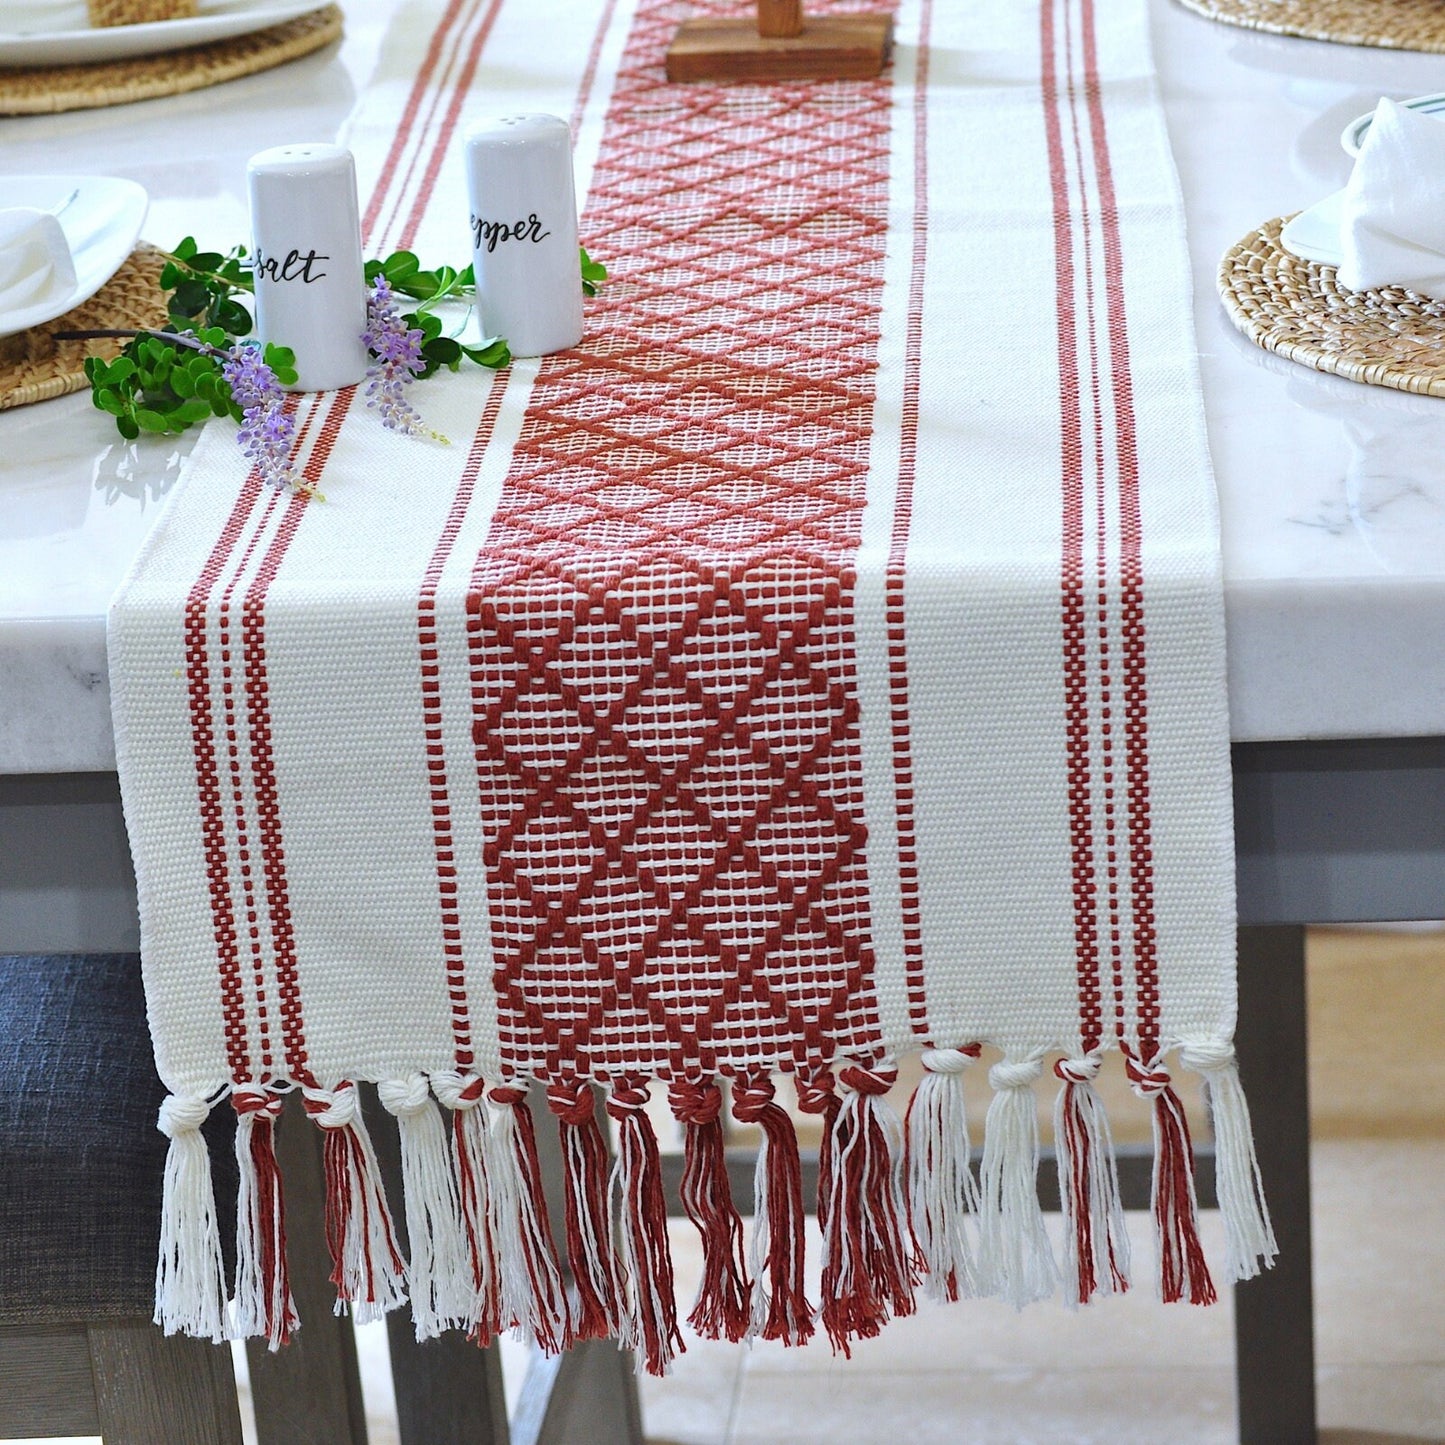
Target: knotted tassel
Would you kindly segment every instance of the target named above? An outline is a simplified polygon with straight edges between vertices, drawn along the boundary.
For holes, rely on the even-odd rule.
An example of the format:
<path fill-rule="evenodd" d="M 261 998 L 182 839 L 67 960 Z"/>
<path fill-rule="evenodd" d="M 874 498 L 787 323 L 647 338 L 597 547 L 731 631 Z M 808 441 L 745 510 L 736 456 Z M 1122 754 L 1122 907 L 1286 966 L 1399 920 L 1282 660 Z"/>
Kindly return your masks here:
<path fill-rule="evenodd" d="M 597 1120 L 592 1086 L 584 1080 L 549 1083 L 546 1093 L 548 1105 L 559 1121 L 565 1188 L 565 1226 L 569 1266 L 578 1302 L 572 1330 L 577 1340 L 609 1338 L 620 1335 L 625 1311 L 625 1284 L 613 1245 L 608 1193 L 609 1166 L 608 1147 Z"/>
<path fill-rule="evenodd" d="M 483 1348 L 507 1325 L 501 1318 L 500 1282 L 491 1222 L 491 1200 L 486 1171 L 486 1142 L 487 1112 L 483 1105 L 486 1084 L 478 1076 L 445 1069 L 431 1074 L 432 1089 L 442 1106 L 450 1112 L 450 1137 L 460 1219 L 464 1236 L 470 1286 L 464 1320 L 470 1338 Z"/>
<path fill-rule="evenodd" d="M 373 1322 L 404 1301 L 406 1266 L 398 1250 L 374 1152 L 360 1112 L 358 1096 L 351 1082 L 343 1082 L 333 1091 L 303 1088 L 304 1111 L 325 1131 L 324 1165 L 326 1184 L 325 1228 L 333 1265 L 331 1279 L 337 1290 L 336 1314 L 342 1314 L 348 1305 L 357 1323 Z"/>
<path fill-rule="evenodd" d="M 1097 1052 L 1055 1062 L 1054 1071 L 1063 1084 L 1055 1100 L 1054 1121 L 1056 1156 L 1061 1203 L 1065 1219 L 1063 1271 L 1069 1299 L 1084 1305 L 1096 1296 L 1125 1292 L 1129 1286 L 1130 1246 L 1119 1186 L 1113 1143 L 1106 1113 L 1092 1083 L 1101 1065 Z"/>
<path fill-rule="evenodd" d="M 1231 1045 L 1208 1041 L 1182 1046 L 1179 1059 L 1185 1068 L 1201 1073 L 1205 1081 L 1215 1140 L 1216 1195 L 1226 1231 L 1226 1275 L 1229 1282 L 1253 1278 L 1277 1259 L 1278 1248 L 1264 1195 L 1262 1179 L 1253 1141 L 1248 1108 L 1239 1078 L 1234 1050 Z"/>
<path fill-rule="evenodd" d="M 533 1122 L 524 1087 L 508 1084 L 492 1088 L 487 1097 L 494 1107 L 486 1134 L 486 1175 L 491 1197 L 491 1229 L 499 1262 L 501 1317 L 551 1355 L 570 1347 L 572 1336 L 567 1298 L 550 1223 L 540 1169 Z"/>
<path fill-rule="evenodd" d="M 409 1279 L 413 1321 L 418 1342 L 438 1336 L 442 1331 L 468 1322 L 472 1313 L 473 1292 L 471 1263 L 456 1182 L 448 1155 L 446 1130 L 422 1074 L 415 1073 L 405 1078 L 381 1081 L 377 1087 L 382 1106 L 397 1119 L 409 1250 Z"/>
<path fill-rule="evenodd" d="M 971 1167 L 971 1146 L 962 1073 L 979 1058 L 978 1044 L 966 1048 L 923 1051 L 920 1059 L 926 1072 L 911 1097 L 906 1117 L 906 1171 L 910 1223 L 925 1272 L 924 1289 L 931 1299 L 949 1302 L 979 1294 L 982 1285 L 966 1226 L 968 1217 L 978 1218 L 980 1207 L 978 1189 Z"/>
<path fill-rule="evenodd" d="M 299 1322 L 289 1283 L 282 1183 L 274 1149 L 274 1127 L 283 1109 L 283 1098 L 258 1084 L 242 1084 L 233 1089 L 232 1102 L 237 1118 L 235 1147 L 238 1169 L 235 1299 L 236 1336 L 243 1338 L 265 1337 L 272 1352 L 288 1342 Z"/>
<path fill-rule="evenodd" d="M 160 1245 L 156 1277 L 156 1321 L 168 1336 L 178 1332 L 219 1342 L 226 1337 L 226 1286 L 209 1156 L 201 1127 L 210 1112 L 205 1099 L 170 1095 L 161 1104 L 156 1127 L 170 1140 L 164 1174 Z"/>
<path fill-rule="evenodd" d="M 1145 1066 L 1126 1051 L 1126 1070 L 1137 1096 L 1153 1100 L 1155 1154 L 1152 1181 L 1152 1204 L 1158 1248 L 1160 1296 L 1164 1302 L 1215 1303 L 1216 1294 L 1198 1234 L 1192 1141 L 1182 1104 L 1173 1089 L 1161 1055 Z"/>
<path fill-rule="evenodd" d="M 748 1333 L 750 1285 L 743 1260 L 743 1227 L 732 1198 L 727 1170 L 724 1133 L 721 1119 L 722 1091 L 714 1082 L 673 1080 L 668 1098 L 675 1116 L 685 1127 L 684 1164 L 680 1190 L 681 1204 L 701 1236 L 703 1255 L 702 1281 L 688 1321 L 703 1338 L 739 1341 Z"/>
<path fill-rule="evenodd" d="M 914 1314 L 917 1261 L 906 1228 L 901 1180 L 902 1136 L 898 1119 L 883 1098 L 897 1078 L 896 1068 L 845 1067 L 838 1076 L 844 1090 L 835 1125 L 831 1161 L 833 1181 L 827 1227 L 824 1232 L 821 1318 L 835 1349 L 851 1357 L 850 1340 L 876 1337 L 890 1317 Z"/>
<path fill-rule="evenodd" d="M 826 1232 L 830 1212 L 834 1172 L 832 1161 L 834 1127 L 842 1102 L 836 1090 L 836 1080 L 832 1071 L 824 1066 L 798 1071 L 794 1077 L 799 1109 L 802 1113 L 820 1116 L 821 1132 L 817 1185 L 816 1212 L 820 1230 Z"/>
<path fill-rule="evenodd" d="M 984 1150 L 980 1174 L 980 1271 L 990 1291 L 1017 1307 L 1049 1296 L 1057 1285 L 1057 1271 L 1037 1195 L 1037 1178 L 1040 1149 L 1035 1101 L 1031 1085 L 1043 1073 L 1040 1059 L 998 1062 L 989 1071 L 989 1081 L 995 1092 L 986 1117 Z"/>
<path fill-rule="evenodd" d="M 754 1284 L 748 1334 L 791 1345 L 804 1343 L 813 1334 L 812 1308 L 806 1299 L 804 1277 L 805 1244 L 801 1168 L 796 1136 L 787 1113 L 774 1102 L 775 1088 L 766 1074 L 736 1079 L 732 1092 L 732 1111 L 737 1121 L 759 1125 L 763 1133 L 756 1168 L 754 1191 L 754 1219 L 749 1262 Z"/>
<path fill-rule="evenodd" d="M 614 1085 L 607 1103 L 608 1113 L 618 1125 L 618 1153 L 611 1184 L 620 1204 L 623 1262 L 632 1285 L 632 1308 L 622 1337 L 651 1375 L 666 1374 L 675 1355 L 685 1348 L 677 1325 L 674 1278 L 667 1234 L 667 1218 L 657 1141 L 645 1109 L 649 1098 L 645 1081 L 636 1078 L 620 1078 Z"/>

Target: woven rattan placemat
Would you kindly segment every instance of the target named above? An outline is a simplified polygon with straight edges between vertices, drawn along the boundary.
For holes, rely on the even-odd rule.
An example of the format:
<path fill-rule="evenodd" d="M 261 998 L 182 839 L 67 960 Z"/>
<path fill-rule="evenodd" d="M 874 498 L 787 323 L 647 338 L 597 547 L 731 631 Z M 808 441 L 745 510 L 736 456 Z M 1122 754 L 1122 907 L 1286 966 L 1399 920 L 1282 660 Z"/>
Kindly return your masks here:
<path fill-rule="evenodd" d="M 1357 381 L 1423 395 L 1445 396 L 1445 301 L 1432 300 L 1400 287 L 1353 292 L 1336 285 L 1335 268 L 1300 259 L 1285 250 L 1278 238 L 1287 218 L 1274 218 L 1231 248 L 1222 260 L 1217 284 L 1227 312 L 1241 331 L 1258 345 L 1311 368 Z"/>
<path fill-rule="evenodd" d="M 54 333 L 60 331 L 163 326 L 167 320 L 164 295 L 158 284 L 165 253 L 142 243 L 108 282 L 85 303 L 55 320 L 10 337 L 0 338 L 0 410 L 61 396 L 88 386 L 82 367 L 87 354 L 114 358 L 126 343 L 120 339 L 55 342 Z"/>
<path fill-rule="evenodd" d="M 1439 0 L 1179 0 L 1186 8 L 1223 22 L 1284 35 L 1341 43 L 1420 51 L 1445 52 L 1445 5 Z"/>
<path fill-rule="evenodd" d="M 40 114 L 116 105 L 188 92 L 266 70 L 316 51 L 342 35 L 342 13 L 336 5 L 258 32 L 162 54 L 92 64 L 46 68 L 0 69 L 0 115 Z"/>

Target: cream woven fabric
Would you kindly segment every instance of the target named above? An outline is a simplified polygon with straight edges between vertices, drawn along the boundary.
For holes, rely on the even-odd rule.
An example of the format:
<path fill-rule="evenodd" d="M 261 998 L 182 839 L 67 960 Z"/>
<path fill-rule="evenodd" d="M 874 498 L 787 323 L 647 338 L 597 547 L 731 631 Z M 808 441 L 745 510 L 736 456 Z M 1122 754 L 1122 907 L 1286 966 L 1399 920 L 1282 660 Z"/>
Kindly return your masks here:
<path fill-rule="evenodd" d="M 147 984 L 161 1073 L 181 1101 L 232 1090 L 254 1155 L 281 1086 L 300 1084 L 335 1146 L 338 1282 L 358 1309 L 395 1303 L 403 1284 L 349 1085 L 375 1079 L 402 1122 L 419 1327 L 520 1324 L 545 1342 L 615 1331 L 662 1369 L 676 1342 L 645 1083 L 665 1079 L 688 1133 L 692 1212 L 708 1241 L 708 1279 L 693 1318 L 715 1333 L 807 1337 L 796 1148 L 768 1075 L 794 1071 L 802 1104 L 825 1116 L 823 1324 L 839 1346 L 909 1308 L 920 1269 L 939 1293 L 1047 1294 L 1059 1277 L 1033 1198 L 1032 1078 L 1061 1053 L 1059 1134 L 1071 1222 L 1065 1286 L 1083 1299 L 1126 1282 L 1107 1128 L 1089 1083 L 1105 1052 L 1119 1048 L 1159 1127 L 1157 1203 L 1165 1297 L 1213 1297 L 1194 1230 L 1190 1143 L 1164 1057 L 1181 1044 L 1214 1083 L 1235 1275 L 1270 1251 L 1233 1063 L 1233 883 L 1221 597 L 1214 502 L 1194 361 L 1180 209 L 1137 0 L 902 4 L 893 67 L 879 82 L 761 87 L 667 86 L 659 63 L 678 16 L 670 4 L 412 2 L 353 125 L 369 254 L 405 244 L 435 262 L 466 245 L 459 139 L 469 117 L 506 108 L 573 117 L 586 244 L 612 271 L 577 351 L 425 387 L 417 401 L 450 448 L 399 439 L 345 393 L 301 401 L 299 460 L 327 501 L 279 495 L 246 478 L 226 427 L 211 427 L 112 610 L 110 638 L 121 771 L 140 884 Z M 176 1216 L 162 1263 L 162 1319 L 186 1329 L 220 1330 L 190 1114 L 173 1116 Z M 567 1144 L 567 1258 L 584 1296 L 569 1312 L 536 1196 L 526 1082 L 543 1082 Z M 255 1255 L 235 1289 L 245 1328 L 285 1335 L 285 1284 L 265 1261 L 280 1196 L 264 1162 L 242 1198 Z M 716 1079 L 765 1134 L 752 1251 L 744 1258 L 720 1167 Z M 981 1042 L 1003 1048 L 976 1196 L 957 1092 Z M 882 1094 L 899 1053 L 923 1047 L 930 1073 L 910 1112 L 907 1175 Z M 605 1155 L 585 1082 L 603 1084 L 618 1131 L 610 1234 Z"/>

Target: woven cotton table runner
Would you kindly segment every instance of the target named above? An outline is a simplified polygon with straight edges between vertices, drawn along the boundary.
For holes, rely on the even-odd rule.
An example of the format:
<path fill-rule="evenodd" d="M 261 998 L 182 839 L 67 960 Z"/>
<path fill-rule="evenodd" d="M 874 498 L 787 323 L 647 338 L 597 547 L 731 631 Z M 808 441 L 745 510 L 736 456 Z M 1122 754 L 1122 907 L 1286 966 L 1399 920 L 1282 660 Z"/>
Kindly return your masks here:
<path fill-rule="evenodd" d="M 704 1237 L 704 1280 L 690 1319 L 703 1334 L 804 1340 L 820 1325 L 840 1349 L 931 1294 L 1090 1298 L 1128 1285 L 1129 1261 L 1107 1124 L 1090 1082 L 1111 1050 L 1154 1112 L 1159 1285 L 1166 1300 L 1215 1296 L 1195 1228 L 1191 1139 L 1168 1069 L 1172 1053 L 1208 1078 L 1232 1279 L 1274 1254 L 1230 1042 L 1235 1018 L 1233 868 L 1220 571 L 1178 194 L 1153 80 L 1143 0 L 905 0 L 891 69 L 877 82 L 669 86 L 661 60 L 678 20 L 707 7 L 646 0 L 410 0 L 345 138 L 358 155 L 368 255 L 408 246 L 433 265 L 467 244 L 460 138 L 471 118 L 526 109 L 572 118 L 585 244 L 611 271 L 576 350 L 421 387 L 417 402 L 449 448 L 389 434 L 349 391 L 300 400 L 297 461 L 326 500 L 275 492 L 245 473 L 228 423 L 210 426 L 110 613 L 110 653 L 120 769 L 140 891 L 145 976 L 171 1143 L 157 1308 L 165 1328 L 286 1338 L 293 1325 L 272 1125 L 291 1087 L 327 1135 L 328 1229 L 339 1295 L 363 1318 L 410 1297 L 418 1331 L 520 1329 L 546 1346 L 616 1334 L 658 1371 L 680 1344 L 648 1087 L 665 1088 L 686 1139 L 683 1203 Z M 200 1120 L 226 1094 L 239 1115 L 239 1265 L 223 1279 Z M 356 1099 L 357 1081 L 375 1081 L 401 1132 L 410 1259 L 401 1258 Z M 1049 1066 L 1059 1078 L 1055 1136 L 1068 1229 L 1058 1258 L 1042 1228 L 1032 1082 Z M 727 1190 L 721 1110 L 762 1127 L 754 1216 L 746 1232 Z M 976 1183 L 962 1104 L 965 1073 L 985 1042 L 1001 1049 Z M 804 1201 L 792 1120 L 775 1095 L 780 1073 L 824 1126 L 818 1199 Z M 561 1129 L 567 1228 L 554 1238 L 541 1194 L 535 1130 Z M 902 1127 L 883 1101 L 899 1055 L 921 1049 L 926 1072 Z M 822 1297 L 804 1291 L 804 1213 L 822 1225 Z"/>

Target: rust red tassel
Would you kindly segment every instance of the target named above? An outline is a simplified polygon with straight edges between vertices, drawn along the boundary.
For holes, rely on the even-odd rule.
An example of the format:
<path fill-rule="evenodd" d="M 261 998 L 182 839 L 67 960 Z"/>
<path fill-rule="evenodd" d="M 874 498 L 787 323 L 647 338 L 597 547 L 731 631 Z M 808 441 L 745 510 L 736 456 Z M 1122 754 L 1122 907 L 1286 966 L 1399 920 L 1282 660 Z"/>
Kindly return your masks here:
<path fill-rule="evenodd" d="M 1159 1257 L 1160 1294 L 1165 1303 L 1214 1304 L 1217 1296 L 1199 1237 L 1192 1142 L 1183 1107 L 1160 1060 L 1144 1066 L 1126 1052 L 1126 1069 L 1137 1094 L 1153 1100 L 1155 1149 L 1152 1202 Z"/>
<path fill-rule="evenodd" d="M 623 1255 L 632 1286 L 632 1314 L 623 1335 L 624 1342 L 639 1353 L 649 1374 L 665 1374 L 673 1358 L 684 1349 L 676 1317 L 675 1287 L 667 1230 L 667 1212 L 656 1136 L 645 1111 L 649 1096 L 644 1079 L 624 1078 L 615 1083 L 607 1104 L 608 1112 L 618 1125 L 618 1156 L 613 1178 L 620 1200 Z"/>
<path fill-rule="evenodd" d="M 835 1127 L 842 1101 L 835 1088 L 836 1081 L 833 1072 L 824 1066 L 805 1071 L 801 1070 L 795 1075 L 795 1085 L 800 1112 L 820 1116 L 821 1128 L 816 1204 L 816 1214 L 820 1229 L 826 1232 L 830 1215 L 834 1173 L 832 1159 Z"/>
<path fill-rule="evenodd" d="M 766 1074 L 736 1079 L 732 1094 L 732 1111 L 739 1122 L 757 1124 L 763 1132 L 755 1179 L 754 1220 L 750 1260 L 753 1283 L 750 1334 L 792 1345 L 803 1343 L 813 1335 L 812 1309 L 806 1298 L 804 1278 L 805 1245 L 801 1166 L 795 1132 L 787 1113 L 774 1102 L 775 1088 Z"/>
<path fill-rule="evenodd" d="M 733 1202 L 727 1170 L 724 1132 L 721 1118 L 722 1092 L 716 1084 L 708 1082 L 673 1081 L 668 1096 L 675 1116 L 685 1127 L 684 1166 L 680 1189 L 682 1205 L 701 1236 L 703 1255 L 703 1277 L 688 1321 L 702 1337 L 736 1342 L 745 1337 L 749 1326 L 749 1287 L 743 1255 L 743 1226 Z"/>
<path fill-rule="evenodd" d="M 572 1329 L 576 1340 L 609 1338 L 620 1335 L 625 1306 L 625 1287 L 613 1242 L 608 1195 L 609 1151 L 597 1118 L 592 1086 L 582 1079 L 548 1084 L 547 1103 L 559 1121 L 561 1150 L 564 1166 L 566 1236 L 569 1266 L 578 1301 Z"/>
<path fill-rule="evenodd" d="M 824 1233 L 822 1321 L 835 1349 L 849 1357 L 851 1339 L 876 1337 L 889 1317 L 914 1314 L 918 1261 L 906 1229 L 901 1181 L 901 1130 L 883 1098 L 897 1077 L 896 1069 L 849 1067 L 839 1075 L 845 1090 L 834 1133 L 831 1167 L 833 1172 L 832 1206 Z"/>
<path fill-rule="evenodd" d="M 274 1125 L 282 1110 L 283 1098 L 257 1085 L 241 1085 L 232 1092 L 232 1103 L 238 1118 L 235 1142 L 239 1173 L 237 1204 L 237 1258 L 234 1290 L 237 1332 L 240 1337 L 264 1336 L 273 1351 L 288 1343 L 299 1322 L 289 1283 L 282 1181 L 274 1150 Z"/>
<path fill-rule="evenodd" d="M 502 1085 L 490 1089 L 488 1097 L 496 1109 L 486 1133 L 486 1176 L 491 1198 L 491 1226 L 500 1265 L 501 1317 L 531 1337 L 545 1352 L 555 1354 L 569 1347 L 573 1341 L 568 1304 L 547 1209 L 533 1122 L 525 1087 Z"/>
<path fill-rule="evenodd" d="M 1053 1070 L 1063 1084 L 1055 1104 L 1055 1142 L 1061 1202 L 1066 1226 L 1063 1266 L 1066 1287 L 1077 1304 L 1087 1304 L 1098 1295 L 1128 1291 L 1130 1248 L 1107 1117 L 1092 1085 L 1101 1065 L 1097 1053 L 1089 1052 L 1077 1058 L 1058 1060 Z"/>

